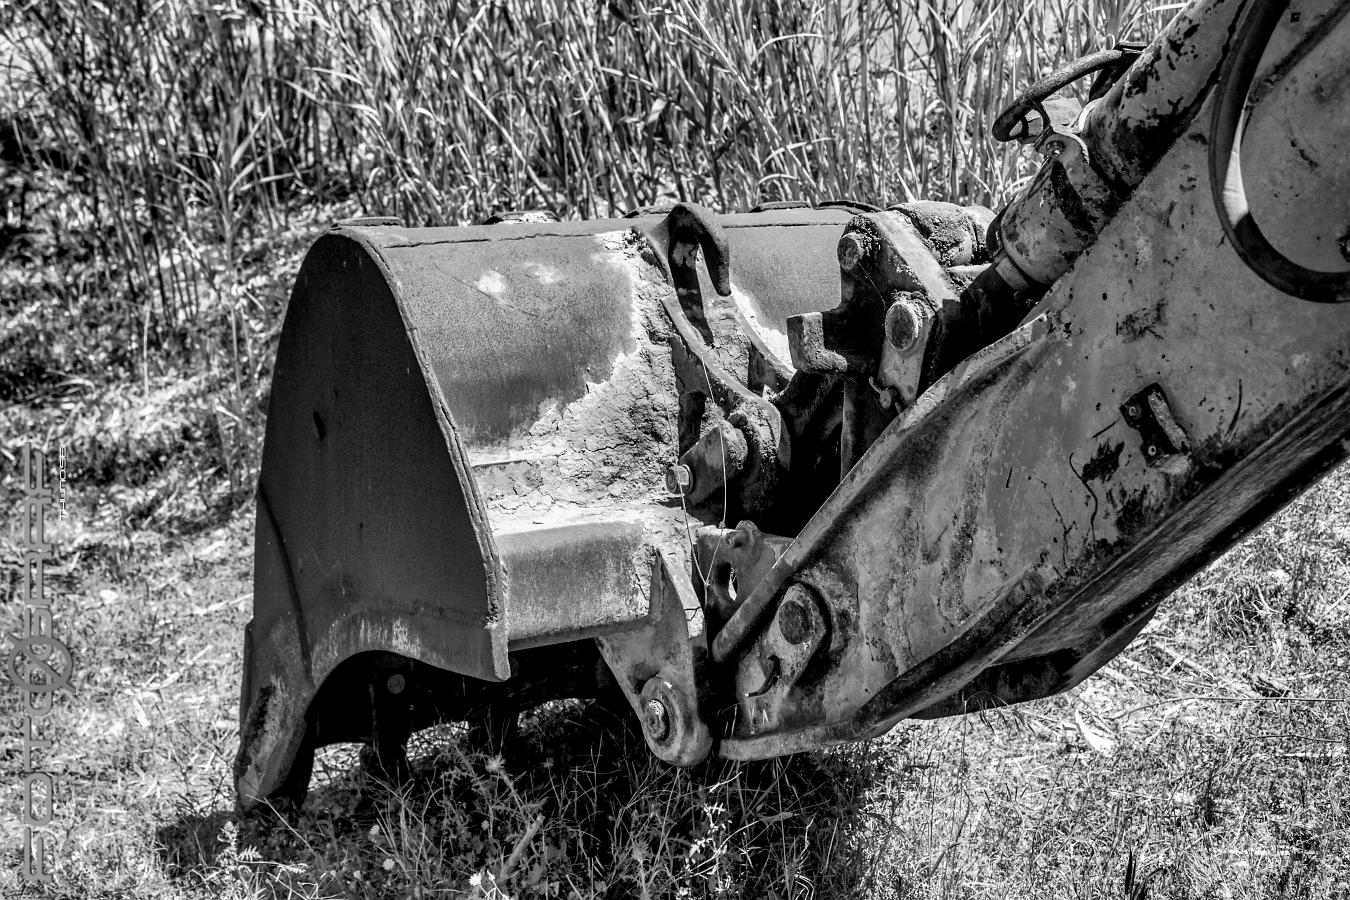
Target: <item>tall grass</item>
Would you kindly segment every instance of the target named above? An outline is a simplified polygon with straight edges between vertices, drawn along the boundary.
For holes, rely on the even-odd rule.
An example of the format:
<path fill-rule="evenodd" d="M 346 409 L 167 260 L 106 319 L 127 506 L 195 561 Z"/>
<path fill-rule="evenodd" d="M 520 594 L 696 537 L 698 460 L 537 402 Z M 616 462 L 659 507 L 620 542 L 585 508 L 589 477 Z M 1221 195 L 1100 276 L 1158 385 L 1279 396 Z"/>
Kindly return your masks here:
<path fill-rule="evenodd" d="M 782 898 L 786 900 L 893 900 L 1075 898 L 1344 898 L 1350 885 L 1350 703 L 1350 598 L 1350 468 L 1342 468 L 1177 593 L 1133 645 L 1081 686 L 1054 698 L 964 717 L 904 724 L 878 741 L 758 763 L 713 762 L 694 770 L 671 769 L 650 756 L 631 716 L 567 701 L 527 715 L 505 761 L 475 753 L 459 725 L 430 729 L 411 740 L 412 781 L 386 789 L 361 776 L 355 744 L 323 748 L 307 804 L 287 825 L 236 819 L 230 765 L 238 743 L 239 638 L 249 616 L 249 518 L 178 540 L 128 538 L 73 509 L 74 539 L 60 541 L 61 597 L 71 650 L 84 662 L 77 693 L 59 700 L 52 723 L 57 740 L 43 762 L 63 783 L 52 835 L 55 888 L 26 894 L 17 882 L 20 840 L 16 815 L 0 819 L 0 897 L 285 900 L 448 898 Z M 0 690 L 0 710 L 13 711 L 19 695 Z"/>
<path fill-rule="evenodd" d="M 414 224 L 471 222 L 502 208 L 549 208 L 563 217 L 609 215 L 677 196 L 732 211 L 766 200 L 848 197 L 889 203 L 918 197 L 993 204 L 1025 166 L 1010 149 L 990 142 L 987 125 L 1016 88 L 1047 68 L 1131 32 L 1150 32 L 1160 23 L 1141 0 L 852 0 L 493 0 L 489 2 L 362 0 L 139 0 L 104 4 L 86 0 L 0 0 L 0 22 L 12 47 L 13 103 L 25 134 L 64 149 L 93 219 L 109 227 L 103 250 L 130 281 L 144 338 L 189 324 L 223 294 L 232 316 L 247 313 L 230 302 L 244 235 L 259 226 L 275 227 L 297 204 L 351 202 L 370 214 L 395 214 Z"/>
<path fill-rule="evenodd" d="M 93 253 L 83 266 L 57 259 L 32 302 L 53 312 L 37 340 L 0 335 L 0 352 L 26 353 L 36 382 L 50 386 L 137 382 L 139 397 L 178 396 L 184 380 L 200 387 L 190 430 L 235 499 L 249 496 L 282 298 L 295 264 L 288 248 L 319 219 L 347 214 L 396 215 L 413 225 L 473 222 L 502 209 L 547 208 L 565 218 L 614 215 L 669 199 L 693 199 L 727 212 L 774 200 L 850 198 L 884 204 L 922 198 L 996 205 L 1033 163 L 988 137 L 989 123 L 1017 89 L 1053 66 L 1124 36 L 1147 37 L 1163 22 L 1142 0 L 597 0 L 124 0 L 0 0 L 0 156 L 8 133 L 29 146 L 20 156 L 60 198 L 59 212 L 17 227 L 59 232 L 67 252 Z M 87 361 L 126 360 L 114 368 Z"/>

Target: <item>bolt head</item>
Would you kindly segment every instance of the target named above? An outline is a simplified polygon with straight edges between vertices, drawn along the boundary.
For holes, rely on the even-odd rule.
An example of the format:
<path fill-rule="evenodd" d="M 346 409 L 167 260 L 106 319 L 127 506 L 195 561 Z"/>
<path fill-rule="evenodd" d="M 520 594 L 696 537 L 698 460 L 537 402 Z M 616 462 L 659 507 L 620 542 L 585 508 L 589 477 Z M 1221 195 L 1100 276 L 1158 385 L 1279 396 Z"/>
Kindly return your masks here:
<path fill-rule="evenodd" d="M 1337 242 L 1338 248 L 1342 256 L 1346 261 L 1350 261 L 1350 232 L 1341 236 Z"/>
<path fill-rule="evenodd" d="M 839 242 L 837 252 L 841 270 L 847 273 L 853 273 L 860 267 L 867 255 L 867 247 L 859 235 L 850 233 L 844 235 Z"/>
<path fill-rule="evenodd" d="M 892 304 L 886 315 L 886 336 L 892 347 L 901 352 L 912 350 L 919 339 L 921 324 L 917 315 L 908 302 L 901 300 Z"/>
<path fill-rule="evenodd" d="M 1159 449 L 1156 445 L 1150 444 L 1145 447 L 1145 454 L 1150 458 L 1156 458 L 1159 454 Z"/>
<path fill-rule="evenodd" d="M 798 597 L 789 597 L 780 605 L 777 616 L 779 630 L 785 640 L 794 645 L 800 644 L 809 639 L 814 625 L 810 613 L 802 599 Z"/>
<path fill-rule="evenodd" d="M 644 727 L 648 735 L 655 741 L 660 742 L 666 740 L 670 734 L 670 723 L 668 711 L 662 701 L 655 699 L 649 699 L 644 706 Z"/>
<path fill-rule="evenodd" d="M 879 405 L 883 409 L 888 410 L 898 405 L 901 395 L 896 389 L 889 387 L 884 387 L 877 391 Z"/>
<path fill-rule="evenodd" d="M 1141 411 L 1137 405 L 1132 404 L 1125 407 L 1125 413 L 1128 418 L 1135 419 L 1139 417 Z"/>
<path fill-rule="evenodd" d="M 389 676 L 386 683 L 386 688 L 389 693 L 395 695 L 401 694 L 404 690 L 406 686 L 406 680 L 404 675 L 396 673 Z"/>

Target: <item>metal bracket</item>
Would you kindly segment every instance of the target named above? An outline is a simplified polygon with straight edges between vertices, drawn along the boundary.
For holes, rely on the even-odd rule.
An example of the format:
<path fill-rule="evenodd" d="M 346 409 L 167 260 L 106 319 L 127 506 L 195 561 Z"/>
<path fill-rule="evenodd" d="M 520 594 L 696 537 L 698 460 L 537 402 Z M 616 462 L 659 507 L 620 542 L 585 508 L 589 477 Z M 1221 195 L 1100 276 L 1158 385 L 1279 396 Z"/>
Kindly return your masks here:
<path fill-rule="evenodd" d="M 1169 457 L 1190 452 L 1189 439 L 1173 416 L 1165 395 L 1158 383 L 1153 383 L 1127 399 L 1120 409 L 1128 425 L 1140 434 L 1144 456 L 1148 465 L 1156 467 Z"/>
<path fill-rule="evenodd" d="M 663 551 L 659 551 L 653 568 L 649 617 L 643 627 L 595 639 L 604 659 L 641 723 L 649 747 L 658 758 L 675 765 L 689 766 L 705 760 L 712 751 L 713 738 L 701 700 L 702 673 L 707 656 L 701 610 L 687 572 Z"/>
<path fill-rule="evenodd" d="M 672 269 L 692 269 L 696 262 L 695 248 L 701 248 L 710 278 L 718 294 L 724 296 L 731 295 L 730 262 L 730 247 L 723 229 L 712 212 L 699 204 L 681 202 L 671 210 L 666 220 L 670 236 L 670 262 Z"/>
<path fill-rule="evenodd" d="M 774 617 L 751 651 L 743 659 L 736 670 L 736 692 L 747 735 L 753 736 L 761 731 L 772 730 L 781 725 L 784 714 L 790 709 L 789 694 L 812 658 L 826 640 L 827 620 L 820 600 L 812 589 L 798 582 L 787 589 Z"/>
<path fill-rule="evenodd" d="M 732 530 L 709 527 L 699 528 L 694 547 L 696 572 L 695 591 L 704 597 L 703 609 L 709 620 L 709 626 L 715 631 L 734 614 L 739 601 L 750 595 L 791 542 L 790 538 L 763 532 L 750 520 L 744 519 Z"/>

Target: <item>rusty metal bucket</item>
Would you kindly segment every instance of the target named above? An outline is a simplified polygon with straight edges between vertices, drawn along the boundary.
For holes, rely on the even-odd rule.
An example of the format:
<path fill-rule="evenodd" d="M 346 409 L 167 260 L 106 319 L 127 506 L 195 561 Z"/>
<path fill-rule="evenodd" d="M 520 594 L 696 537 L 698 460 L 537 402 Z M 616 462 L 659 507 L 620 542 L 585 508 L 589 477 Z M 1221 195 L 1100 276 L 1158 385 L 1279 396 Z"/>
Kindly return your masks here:
<path fill-rule="evenodd" d="M 670 326 L 662 306 L 677 303 L 666 219 L 652 218 L 409 230 L 389 220 L 346 220 L 319 238 L 304 262 L 286 313 L 274 375 L 258 493 L 254 614 L 246 634 L 237 779 L 242 804 L 302 792 L 313 747 L 336 740 L 369 740 L 378 727 L 380 698 L 400 666 L 420 665 L 441 679 L 426 707 L 400 728 L 464 712 L 445 697 L 468 698 L 509 677 L 531 649 L 570 644 L 627 627 L 648 615 L 654 536 L 682 533 L 687 521 L 665 491 L 665 469 L 680 454 Z M 736 332 L 753 333 L 765 356 L 785 355 L 785 318 L 834 303 L 835 244 L 850 210 L 797 208 L 723 217 L 721 226 L 736 237 L 737 286 L 725 314 Z M 575 675 L 536 695 L 594 690 L 594 651 Z"/>

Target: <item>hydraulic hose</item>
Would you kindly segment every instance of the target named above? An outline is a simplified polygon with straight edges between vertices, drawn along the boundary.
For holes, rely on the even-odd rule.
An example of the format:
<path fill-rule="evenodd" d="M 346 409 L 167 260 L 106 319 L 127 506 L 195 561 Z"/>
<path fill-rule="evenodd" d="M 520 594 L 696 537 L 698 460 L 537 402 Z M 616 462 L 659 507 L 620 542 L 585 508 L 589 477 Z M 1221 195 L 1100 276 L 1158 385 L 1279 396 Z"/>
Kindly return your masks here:
<path fill-rule="evenodd" d="M 1322 303 L 1350 302 L 1350 270 L 1331 272 L 1310 269 L 1287 258 L 1270 243 L 1251 215 L 1242 177 L 1241 149 L 1246 120 L 1246 101 L 1257 67 L 1274 30 L 1288 8 L 1288 0 L 1251 0 L 1243 15 L 1232 46 L 1220 69 L 1210 130 L 1208 164 L 1213 198 L 1228 240 L 1244 263 L 1264 281 L 1285 293 L 1304 300 Z"/>
<path fill-rule="evenodd" d="M 1001 112 L 992 125 L 991 134 L 997 142 L 1005 142 L 1023 138 L 1027 133 L 1026 116 L 1034 110 L 1040 113 L 1044 127 L 1049 119 L 1041 104 L 1053 94 L 1083 77 L 1105 70 L 1113 70 L 1113 76 L 1118 77 L 1140 53 L 1142 45 L 1122 43 L 1113 48 L 1096 52 L 1074 61 L 1037 80 L 1014 99 L 1013 103 Z"/>

